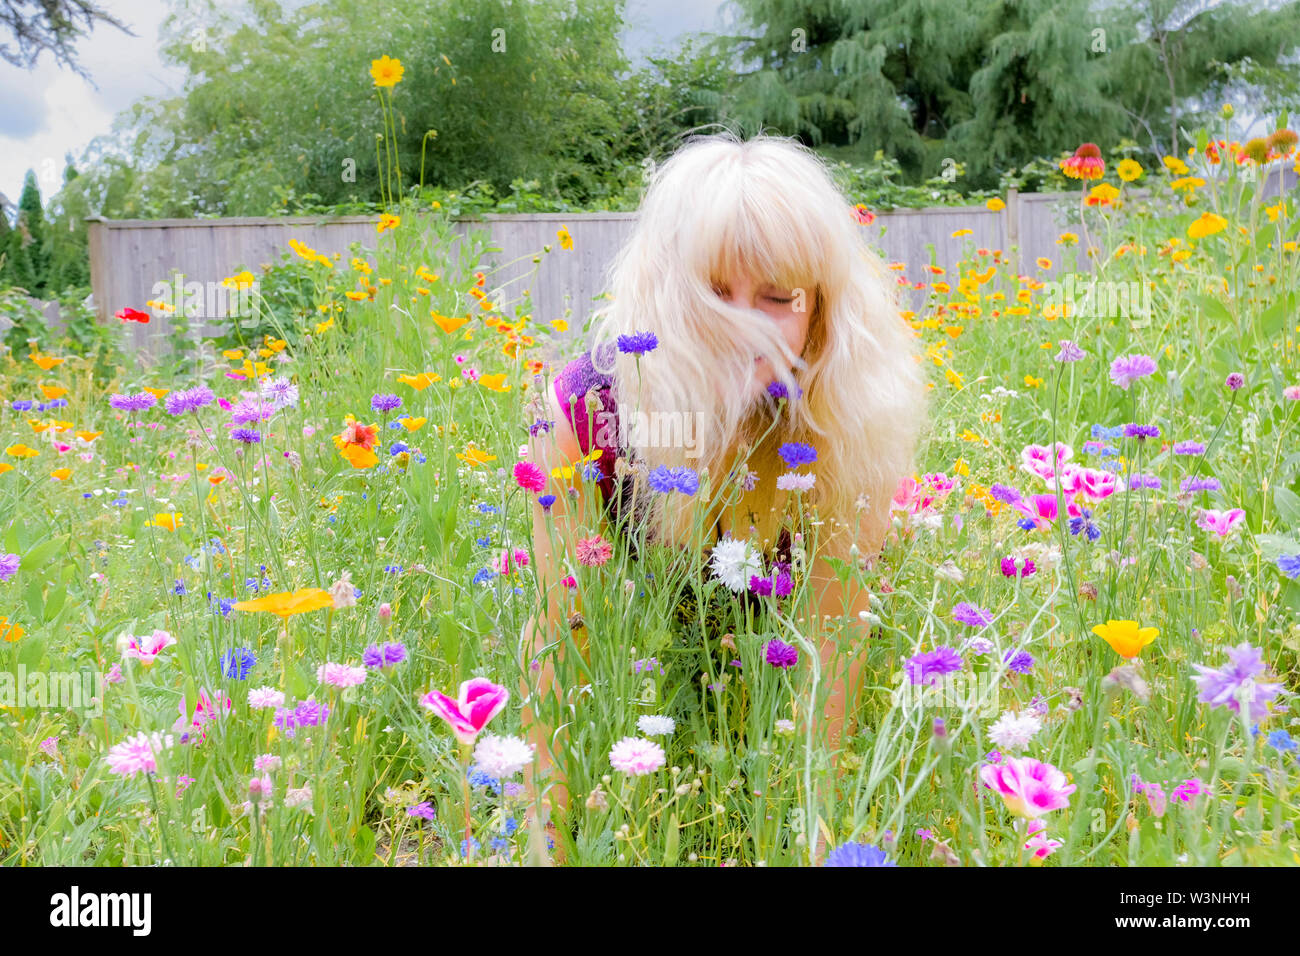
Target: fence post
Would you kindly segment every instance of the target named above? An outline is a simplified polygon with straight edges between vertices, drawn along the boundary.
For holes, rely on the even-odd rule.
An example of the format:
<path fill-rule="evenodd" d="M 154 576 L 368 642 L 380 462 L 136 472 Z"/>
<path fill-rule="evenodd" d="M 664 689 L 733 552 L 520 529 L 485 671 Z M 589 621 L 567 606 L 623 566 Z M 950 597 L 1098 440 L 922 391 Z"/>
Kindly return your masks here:
<path fill-rule="evenodd" d="M 1006 205 L 1004 212 L 1004 233 L 1006 237 L 1007 251 L 1008 255 L 1013 257 L 1014 268 L 1020 273 L 1020 232 L 1018 188 L 1010 187 L 1007 191 Z"/>

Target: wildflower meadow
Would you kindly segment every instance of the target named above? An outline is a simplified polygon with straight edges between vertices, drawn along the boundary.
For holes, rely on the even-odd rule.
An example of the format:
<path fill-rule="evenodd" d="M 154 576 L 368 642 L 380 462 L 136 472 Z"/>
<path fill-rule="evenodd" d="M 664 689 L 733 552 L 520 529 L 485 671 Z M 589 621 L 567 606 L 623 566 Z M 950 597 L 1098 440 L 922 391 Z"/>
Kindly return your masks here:
<path fill-rule="evenodd" d="M 1300 628 L 1300 371 L 1297 366 L 1300 211 L 1295 190 L 1264 196 L 1265 172 L 1297 163 L 1296 136 L 1282 114 L 1270 136 L 1241 143 L 1227 115 L 1189 150 L 1150 169 L 1084 144 L 1060 167 L 1077 185 L 1081 227 L 1059 235 L 1057 262 L 967 243 L 957 261 L 887 262 L 899 289 L 899 316 L 922 341 L 934 408 L 914 472 L 898 485 L 883 554 L 835 565 L 871 593 L 869 612 L 820 619 L 808 611 L 820 521 L 804 500 L 818 468 L 815 445 L 784 449 L 787 514 L 799 524 L 790 565 L 776 566 L 757 541 L 735 540 L 694 564 L 650 548 L 635 561 L 591 511 L 577 553 L 564 555 L 566 623 L 542 657 L 585 636 L 588 652 L 555 658 L 560 696 L 524 701 L 542 664 L 521 638 L 543 605 L 534 565 L 533 512 L 602 477 L 596 458 L 549 470 L 527 458 L 528 443 L 553 427 L 542 400 L 557 370 L 585 346 L 585 329 L 533 310 L 527 282 L 497 283 L 481 233 L 458 241 L 446 211 L 411 199 L 412 171 L 381 155 L 387 211 L 350 255 L 324 254 L 295 239 L 275 267 L 228 277 L 253 305 L 222 341 L 149 366 L 16 349 L 3 360 L 0 475 L 0 857 L 6 865 L 1179 866 L 1298 864 Z M 837 662 L 860 656 L 864 687 L 835 753 L 817 730 L 831 670 L 815 651 L 829 635 L 841 640 Z M 566 730 L 558 754 L 571 794 L 566 815 L 551 811 L 526 712 Z M 687 469 L 649 476 L 655 493 L 715 500 L 735 482 Z M 370 79 L 388 124 L 403 65 L 376 57 Z M 167 316 L 174 303 L 112 302 L 122 330 Z M 673 611 L 685 599 L 722 608 L 708 627 L 678 628 Z M 574 249 L 564 227 L 532 256 L 533 276 Z M 619 344 L 652 358 L 653 336 Z M 867 208 L 824 211 L 871 221 Z M 743 592 L 772 612 L 755 618 Z"/>

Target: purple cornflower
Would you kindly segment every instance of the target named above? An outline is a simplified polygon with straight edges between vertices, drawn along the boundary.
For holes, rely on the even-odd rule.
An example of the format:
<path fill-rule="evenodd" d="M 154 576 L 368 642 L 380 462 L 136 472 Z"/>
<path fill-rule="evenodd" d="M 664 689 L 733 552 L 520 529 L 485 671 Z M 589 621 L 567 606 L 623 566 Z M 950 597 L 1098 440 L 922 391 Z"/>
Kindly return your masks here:
<path fill-rule="evenodd" d="M 1138 489 L 1143 488 L 1154 489 L 1158 489 L 1162 488 L 1162 481 L 1157 476 L 1135 473 L 1126 477 L 1125 481 L 1130 489 Z"/>
<path fill-rule="evenodd" d="M 1136 354 L 1118 358 L 1113 361 L 1110 368 L 1110 376 L 1113 383 L 1125 391 L 1136 380 L 1153 374 L 1157 368 L 1157 363 L 1149 356 L 1142 354 Z"/>
<path fill-rule="evenodd" d="M 1250 720 L 1259 721 L 1268 715 L 1267 703 L 1279 694 L 1282 687 L 1280 683 L 1255 680 L 1266 671 L 1261 649 L 1252 647 L 1248 642 L 1243 642 L 1234 648 L 1227 648 L 1229 663 L 1218 669 L 1198 664 L 1192 666 L 1199 672 L 1192 679 L 1200 689 L 1199 700 L 1214 707 L 1226 706 L 1235 713 L 1240 713 L 1241 706 L 1238 696 L 1246 696 Z"/>
<path fill-rule="evenodd" d="M 785 385 L 776 380 L 767 384 L 767 392 L 775 399 L 788 398 L 788 391 Z M 802 397 L 803 391 L 801 387 L 796 384 L 797 393 L 795 397 Z"/>
<path fill-rule="evenodd" d="M 270 419 L 277 410 L 271 402 L 258 398 L 249 398 L 242 400 L 231 409 L 231 422 L 236 425 L 245 425 L 256 424 Z"/>
<path fill-rule="evenodd" d="M 372 644 L 363 652 L 362 661 L 365 666 L 373 668 L 381 668 L 391 666 L 405 661 L 407 657 L 406 647 L 400 643 L 387 643 L 381 646 Z"/>
<path fill-rule="evenodd" d="M 1071 340 L 1062 340 L 1059 342 L 1060 350 L 1054 359 L 1059 362 L 1072 362 L 1081 360 L 1087 353 Z"/>
<path fill-rule="evenodd" d="M 1218 480 L 1212 477 L 1189 477 L 1183 478 L 1180 482 L 1180 491 L 1187 493 L 1199 491 L 1215 491 L 1220 490 L 1221 484 Z"/>
<path fill-rule="evenodd" d="M 1029 673 L 1035 662 L 1033 657 L 1026 651 L 1009 650 L 1004 656 L 1004 661 L 1007 665 L 1009 670 L 1022 675 Z"/>
<path fill-rule="evenodd" d="M 912 684 L 932 685 L 937 677 L 962 669 L 964 665 L 961 655 L 954 648 L 941 646 L 930 652 L 916 654 L 905 663 L 905 673 Z"/>
<path fill-rule="evenodd" d="M 838 846 L 827 855 L 824 867 L 882 867 L 897 866 L 893 862 L 888 860 L 884 851 L 873 845 L 856 842 L 850 842 Z"/>
<path fill-rule="evenodd" d="M 176 416 L 195 411 L 215 401 L 215 397 L 212 391 L 205 386 L 198 386 L 191 389 L 172 392 L 165 396 L 164 401 L 165 410 L 171 415 Z"/>
<path fill-rule="evenodd" d="M 993 619 L 989 611 L 966 602 L 961 602 L 954 607 L 952 613 L 954 619 L 960 623 L 975 627 L 982 627 L 990 625 Z"/>
<path fill-rule="evenodd" d="M 778 449 L 778 453 L 785 463 L 787 467 L 792 469 L 816 461 L 817 453 L 813 446 L 803 443 L 784 443 Z"/>
<path fill-rule="evenodd" d="M 414 817 L 420 817 L 431 822 L 436 819 L 436 812 L 429 801 L 425 801 L 407 808 L 408 815 Z"/>
<path fill-rule="evenodd" d="M 297 726 L 297 722 L 294 710 L 284 707 L 280 707 L 276 709 L 273 720 L 273 725 L 281 730 L 288 739 L 294 739 Z"/>
<path fill-rule="evenodd" d="M 539 434 L 548 433 L 554 424 L 553 420 L 538 419 L 529 425 L 528 429 L 530 436 L 535 437 Z"/>
<path fill-rule="evenodd" d="M 1081 532 L 1086 534 L 1089 540 L 1096 541 L 1101 535 L 1101 529 L 1091 520 L 1092 512 L 1086 508 L 1081 508 L 1081 516 L 1070 517 L 1069 528 L 1072 536 L 1078 536 Z"/>
<path fill-rule="evenodd" d="M 772 667 L 786 668 L 794 666 L 798 660 L 798 653 L 795 648 L 777 639 L 773 639 L 766 644 L 765 659 Z"/>
<path fill-rule="evenodd" d="M 657 337 L 651 332 L 643 331 L 617 336 L 617 346 L 619 351 L 625 354 L 642 355 L 654 350 L 658 344 Z"/>
<path fill-rule="evenodd" d="M 657 658 L 650 658 L 638 660 L 633 662 L 633 673 L 647 672 L 652 673 L 656 671 L 661 675 L 666 673 Z"/>
<path fill-rule="evenodd" d="M 147 410 L 157 403 L 157 398 L 150 392 L 142 392 L 132 395 L 115 394 L 110 396 L 109 403 L 115 409 L 127 412 L 134 412 Z"/>
<path fill-rule="evenodd" d="M 1001 570 L 1004 576 L 1009 577 L 1015 577 L 1019 574 L 1020 577 L 1028 577 L 1036 572 L 1036 567 L 1032 559 L 1024 558 L 1022 569 L 1018 572 L 1017 571 L 1014 559 L 1010 557 L 1006 557 L 1001 560 Z"/>
<path fill-rule="evenodd" d="M 760 596 L 771 596 L 773 589 L 773 582 L 771 578 L 763 577 L 756 575 L 752 575 L 749 584 L 749 590 Z"/>
<path fill-rule="evenodd" d="M 401 398 L 394 394 L 375 394 L 371 400 L 371 405 L 374 410 L 378 412 L 385 413 L 395 410 L 401 406 L 402 402 Z"/>
<path fill-rule="evenodd" d="M 1300 554 L 1294 555 L 1279 555 L 1276 562 L 1280 572 L 1290 580 L 1296 580 L 1300 575 Z"/>
<path fill-rule="evenodd" d="M 793 584 L 791 576 L 786 570 L 780 570 L 773 577 L 773 595 L 777 597 L 784 597 L 789 595 L 793 589 Z"/>
<path fill-rule="evenodd" d="M 4 554 L 0 556 L 0 581 L 7 581 L 17 573 L 20 565 L 21 559 L 18 554 Z"/>
<path fill-rule="evenodd" d="M 1210 792 L 1200 780 L 1196 778 L 1189 778 L 1172 790 L 1172 795 L 1176 798 L 1186 803 L 1191 801 L 1195 796 L 1208 794 Z"/>
<path fill-rule="evenodd" d="M 1160 432 L 1158 426 L 1143 424 L 1129 423 L 1124 425 L 1124 436 L 1137 439 L 1156 438 L 1160 436 Z"/>
<path fill-rule="evenodd" d="M 1173 454 L 1178 455 L 1200 455 L 1205 453 L 1206 447 L 1203 443 L 1188 440 L 1175 443 L 1172 448 Z"/>
<path fill-rule="evenodd" d="M 1013 504 L 1021 499 L 1021 493 L 1017 488 L 997 483 L 990 485 L 989 491 L 990 495 L 997 501 L 1007 504 Z"/>
<path fill-rule="evenodd" d="M 298 726 L 315 726 L 323 724 L 329 713 L 329 708 L 312 699 L 308 699 L 299 703 L 294 711 L 294 718 Z"/>
<path fill-rule="evenodd" d="M 1244 378 L 1241 373 L 1235 372 L 1228 375 L 1225 382 L 1226 387 L 1234 392 L 1244 386 Z"/>
<path fill-rule="evenodd" d="M 261 435 L 257 430 L 248 428 L 241 428 L 232 429 L 230 433 L 232 439 L 245 444 L 252 444 L 261 442 Z"/>

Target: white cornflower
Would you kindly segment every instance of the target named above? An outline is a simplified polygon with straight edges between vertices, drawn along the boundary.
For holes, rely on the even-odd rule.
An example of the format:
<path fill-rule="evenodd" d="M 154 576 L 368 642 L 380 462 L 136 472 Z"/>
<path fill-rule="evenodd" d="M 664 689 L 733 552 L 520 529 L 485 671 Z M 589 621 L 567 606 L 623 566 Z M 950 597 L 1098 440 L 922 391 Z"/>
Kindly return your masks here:
<path fill-rule="evenodd" d="M 776 485 L 779 490 L 786 490 L 807 491 L 813 488 L 816 476 L 812 474 L 804 474 L 793 472 L 788 472 L 777 477 Z"/>
<path fill-rule="evenodd" d="M 675 730 L 675 721 L 671 717 L 647 714 L 640 717 L 637 724 L 639 730 L 648 737 L 672 734 Z"/>
<path fill-rule="evenodd" d="M 1016 750 L 1025 748 L 1042 726 L 1040 719 L 1030 714 L 1017 715 L 1014 711 L 1007 711 L 989 728 L 988 735 L 990 740 L 1001 749 Z"/>
<path fill-rule="evenodd" d="M 278 708 L 283 706 L 285 698 L 284 693 L 268 687 L 264 687 L 248 691 L 248 705 L 250 709 Z"/>
<path fill-rule="evenodd" d="M 751 576 L 761 574 L 762 570 L 760 558 L 751 548 L 748 541 L 727 537 L 713 547 L 711 565 L 712 575 L 733 591 L 740 592 L 746 589 Z"/>
<path fill-rule="evenodd" d="M 639 776 L 655 772 L 663 766 L 666 761 L 666 756 L 661 746 L 649 740 L 630 737 L 625 737 L 613 746 L 610 752 L 610 762 L 614 769 L 626 773 Z"/>
<path fill-rule="evenodd" d="M 480 770 L 495 778 L 502 779 L 512 776 L 520 771 L 533 760 L 534 747 L 518 737 L 505 737 L 493 734 L 488 734 L 480 738 L 474 752 L 474 758 Z"/>

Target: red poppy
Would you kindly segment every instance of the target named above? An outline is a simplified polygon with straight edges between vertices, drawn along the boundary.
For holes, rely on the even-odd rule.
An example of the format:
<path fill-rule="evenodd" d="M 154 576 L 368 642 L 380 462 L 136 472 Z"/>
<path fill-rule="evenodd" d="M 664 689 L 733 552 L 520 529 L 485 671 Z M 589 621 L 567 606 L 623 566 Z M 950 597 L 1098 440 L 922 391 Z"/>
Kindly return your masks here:
<path fill-rule="evenodd" d="M 149 313 L 140 311 L 130 307 L 125 307 L 114 315 L 123 321 L 136 321 L 142 323 L 147 323 L 151 320 Z"/>

